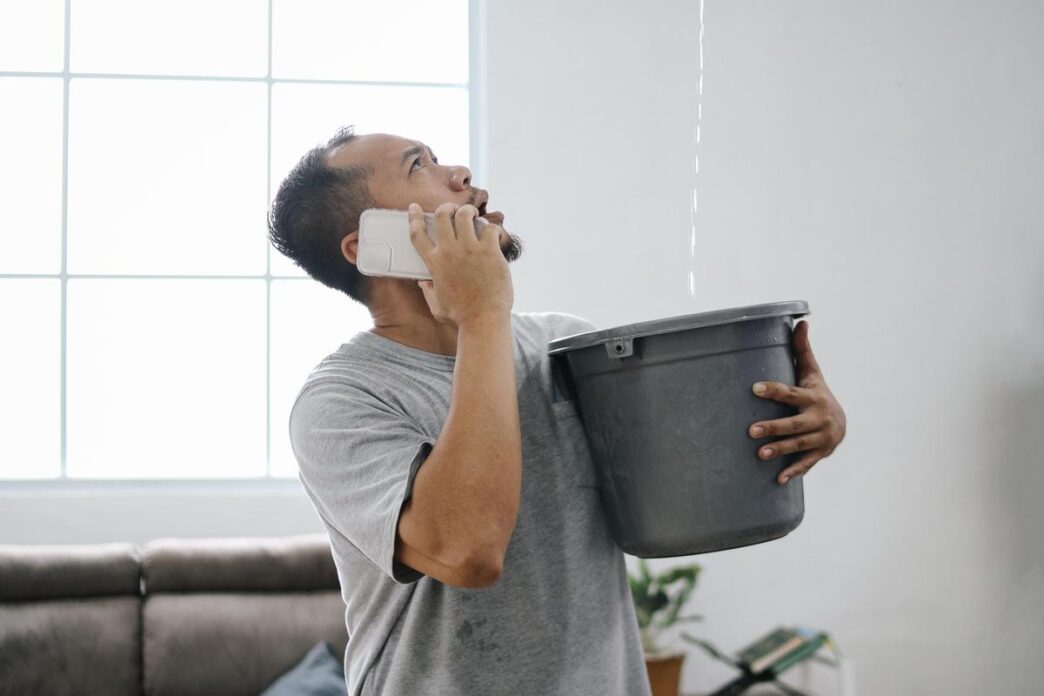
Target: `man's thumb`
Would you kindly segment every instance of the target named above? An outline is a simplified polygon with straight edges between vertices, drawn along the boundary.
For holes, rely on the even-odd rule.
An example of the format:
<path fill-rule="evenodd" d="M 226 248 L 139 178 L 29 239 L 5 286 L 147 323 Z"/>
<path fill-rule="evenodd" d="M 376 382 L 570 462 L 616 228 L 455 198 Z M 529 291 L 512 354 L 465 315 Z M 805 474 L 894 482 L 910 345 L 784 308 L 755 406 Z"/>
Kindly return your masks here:
<path fill-rule="evenodd" d="M 821 374 L 820 368 L 812 351 L 808 336 L 809 328 L 809 322 L 806 320 L 796 324 L 793 336 L 793 347 L 797 361 L 803 377 L 814 376 Z"/>
<path fill-rule="evenodd" d="M 429 280 L 419 280 L 418 285 L 422 291 L 426 301 L 434 316 L 436 305 L 436 299 L 433 288 L 433 281 Z"/>

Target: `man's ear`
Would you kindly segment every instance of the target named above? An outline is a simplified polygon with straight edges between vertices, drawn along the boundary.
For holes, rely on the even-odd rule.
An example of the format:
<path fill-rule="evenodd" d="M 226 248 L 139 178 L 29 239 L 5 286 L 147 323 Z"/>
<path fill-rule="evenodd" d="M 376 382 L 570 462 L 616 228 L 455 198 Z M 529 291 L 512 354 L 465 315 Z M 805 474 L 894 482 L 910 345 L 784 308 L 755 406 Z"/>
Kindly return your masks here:
<path fill-rule="evenodd" d="M 357 265 L 358 241 L 359 231 L 355 230 L 343 238 L 341 242 L 341 250 L 346 259 L 354 265 Z"/>

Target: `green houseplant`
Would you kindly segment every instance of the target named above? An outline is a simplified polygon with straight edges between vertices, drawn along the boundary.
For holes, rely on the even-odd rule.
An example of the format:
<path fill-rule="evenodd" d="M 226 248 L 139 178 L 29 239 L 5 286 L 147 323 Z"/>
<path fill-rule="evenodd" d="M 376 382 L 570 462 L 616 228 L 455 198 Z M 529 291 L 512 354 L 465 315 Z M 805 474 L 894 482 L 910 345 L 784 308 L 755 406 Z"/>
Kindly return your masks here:
<path fill-rule="evenodd" d="M 667 632 L 682 622 L 703 620 L 701 615 L 678 616 L 681 610 L 691 596 L 702 567 L 697 564 L 671 568 L 655 574 L 650 573 L 647 561 L 639 557 L 639 571 L 637 575 L 628 573 L 630 589 L 635 608 L 643 650 L 654 696 L 677 696 L 685 652 L 669 649 L 670 642 L 666 638 Z"/>

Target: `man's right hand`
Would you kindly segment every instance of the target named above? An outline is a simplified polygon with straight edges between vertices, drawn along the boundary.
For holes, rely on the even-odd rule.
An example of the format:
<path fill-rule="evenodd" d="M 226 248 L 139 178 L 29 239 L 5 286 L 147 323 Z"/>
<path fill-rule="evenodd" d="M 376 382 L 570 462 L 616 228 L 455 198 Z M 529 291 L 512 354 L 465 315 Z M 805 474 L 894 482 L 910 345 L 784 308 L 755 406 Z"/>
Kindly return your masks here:
<path fill-rule="evenodd" d="M 444 203 L 435 210 L 436 241 L 432 242 L 426 232 L 424 212 L 416 203 L 409 205 L 410 238 L 429 270 L 433 279 L 418 281 L 432 314 L 438 321 L 458 326 L 470 320 L 489 315 L 500 316 L 508 314 L 513 304 L 513 289 L 509 267 L 500 246 L 501 226 L 489 222 L 476 231 L 477 208 L 469 204 Z"/>

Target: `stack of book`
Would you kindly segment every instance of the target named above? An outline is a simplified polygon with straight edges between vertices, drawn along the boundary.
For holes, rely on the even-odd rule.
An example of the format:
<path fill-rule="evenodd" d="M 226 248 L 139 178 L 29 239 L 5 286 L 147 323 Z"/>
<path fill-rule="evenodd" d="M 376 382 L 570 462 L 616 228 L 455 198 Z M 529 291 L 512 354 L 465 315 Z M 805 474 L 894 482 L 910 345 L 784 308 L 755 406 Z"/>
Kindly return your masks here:
<path fill-rule="evenodd" d="M 788 668 L 816 653 L 821 646 L 829 639 L 826 633 L 803 627 L 786 628 L 780 627 L 736 653 L 736 662 L 745 671 L 753 675 L 758 675 L 769 671 L 774 675 L 778 675 Z"/>

